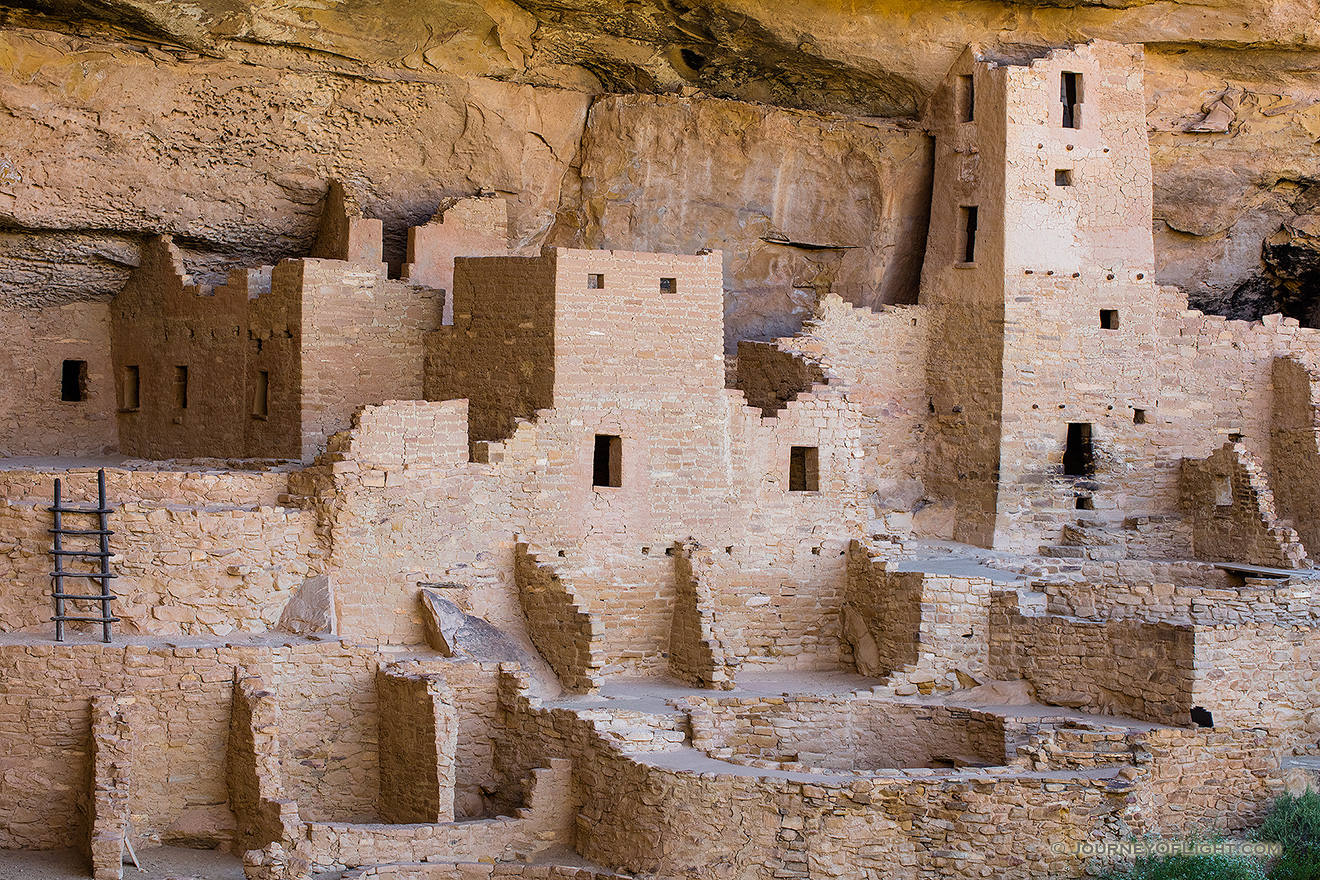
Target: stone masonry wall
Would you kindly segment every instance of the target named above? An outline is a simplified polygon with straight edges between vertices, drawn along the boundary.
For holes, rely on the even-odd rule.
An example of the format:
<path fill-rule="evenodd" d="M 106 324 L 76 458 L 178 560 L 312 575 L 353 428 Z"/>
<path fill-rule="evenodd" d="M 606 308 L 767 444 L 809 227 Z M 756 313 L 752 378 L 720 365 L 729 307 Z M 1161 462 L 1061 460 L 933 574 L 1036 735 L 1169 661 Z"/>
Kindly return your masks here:
<path fill-rule="evenodd" d="M 555 671 L 562 685 L 570 691 L 589 692 L 599 688 L 600 669 L 603 665 L 597 632 L 600 625 L 599 617 L 582 609 L 572 581 L 549 565 L 541 563 L 525 544 L 518 544 L 515 560 L 522 606 L 528 621 L 528 631 L 538 650 Z"/>
<path fill-rule="evenodd" d="M 311 513 L 273 504 L 287 474 L 211 474 L 113 470 L 107 472 L 107 497 L 116 510 L 111 516 L 112 570 L 119 576 L 113 583 L 120 631 L 161 634 L 221 635 L 234 631 L 258 632 L 274 628 L 289 597 L 302 582 L 323 570 L 324 552 Z M 95 498 L 96 474 L 82 471 L 70 473 L 2 472 L 0 478 L 7 497 L 0 504 L 0 549 L 0 613 L 2 630 L 40 632 L 50 628 L 50 495 L 54 476 L 61 476 L 66 498 L 83 506 Z"/>
<path fill-rule="evenodd" d="M 1320 709 L 1317 705 L 1316 690 L 1320 677 L 1312 659 L 1320 649 L 1320 628 L 1314 622 L 1308 626 L 1262 623 L 1230 622 L 1214 626 L 1198 626 L 1195 630 L 1195 677 L 1191 694 L 1192 703 L 1210 711 L 1216 728 L 1267 729 L 1283 748 L 1295 748 L 1314 754 L 1320 742 Z"/>
<path fill-rule="evenodd" d="M 888 768 L 928 767 L 935 758 L 962 763 L 1001 765 L 1007 760 L 1002 718 L 974 710 L 869 699 L 865 696 L 840 697 L 792 695 L 786 697 L 744 698 L 689 697 L 694 747 L 734 762 L 749 758 L 823 770 L 867 771 Z"/>
<path fill-rule="evenodd" d="M 368 267 L 332 261 L 306 260 L 278 265 L 276 272 L 297 270 L 301 281 L 302 308 L 301 345 L 302 416 L 301 459 L 309 462 L 325 448 L 328 437 L 349 427 L 350 417 L 360 407 L 395 399 L 416 400 L 423 399 L 424 338 L 441 324 L 443 293 L 427 287 L 387 279 L 381 264 Z"/>
<path fill-rule="evenodd" d="M 199 837 L 199 824 L 217 845 L 232 836 L 225 767 L 235 668 L 259 671 L 279 697 L 288 734 L 284 740 L 286 789 L 310 817 L 374 816 L 376 795 L 375 658 L 371 651 L 337 642 L 267 641 L 191 647 L 180 640 L 77 644 L 32 644 L 0 639 L 0 744 L 0 761 L 7 768 L 0 786 L 0 814 L 10 817 L 0 834 L 0 847 L 45 849 L 76 846 L 82 838 L 77 803 L 90 777 L 91 748 L 89 708 L 92 697 L 108 693 L 137 698 L 137 741 L 156 744 L 138 751 L 133 763 L 130 811 L 138 846 Z"/>
<path fill-rule="evenodd" d="M 505 254 L 509 249 L 509 226 L 507 204 L 503 198 L 466 198 L 444 203 L 431 220 L 424 225 L 408 228 L 407 259 L 402 268 L 401 278 L 435 289 L 447 292 L 443 320 L 444 325 L 453 325 L 454 261 L 456 257 L 496 256 Z"/>
<path fill-rule="evenodd" d="M 1122 714 L 1160 724 L 1189 725 L 1195 685 L 1194 633 L 1192 627 L 1124 619 L 1101 622 L 1043 615 L 1043 607 L 1028 610 L 1017 592 L 992 593 L 987 672 L 995 679 L 1027 679 L 1041 702 L 1072 707 L 1099 714 Z"/>
<path fill-rule="evenodd" d="M 112 304 L 113 364 L 119 392 L 119 447 L 125 454 L 156 459 L 205 456 L 229 457 L 243 450 L 247 405 L 244 393 L 248 291 L 244 274 L 236 273 L 231 284 L 212 289 L 193 285 L 184 268 L 180 251 L 167 236 L 156 236 L 144 244 L 140 263 Z M 138 407 L 130 407 L 124 396 L 127 369 L 138 367 Z"/>
<path fill-rule="evenodd" d="M 116 422 L 117 386 L 110 348 L 110 309 L 107 303 L 79 302 L 52 308 L 0 311 L 0 456 L 43 455 L 86 455 L 117 451 L 120 443 Z M 86 400 L 62 401 L 62 373 L 64 360 L 86 361 Z"/>
<path fill-rule="evenodd" d="M 101 695 L 91 699 L 92 782 L 88 823 L 88 841 L 93 877 L 97 880 L 120 880 L 128 826 L 135 746 L 133 698 Z"/>

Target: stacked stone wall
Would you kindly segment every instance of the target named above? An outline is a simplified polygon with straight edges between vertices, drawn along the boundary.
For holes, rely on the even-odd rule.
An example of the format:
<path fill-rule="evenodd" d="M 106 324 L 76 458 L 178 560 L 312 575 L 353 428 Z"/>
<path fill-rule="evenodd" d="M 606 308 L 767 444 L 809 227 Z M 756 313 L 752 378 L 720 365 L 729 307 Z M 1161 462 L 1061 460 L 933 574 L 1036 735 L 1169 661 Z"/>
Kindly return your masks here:
<path fill-rule="evenodd" d="M 886 768 L 928 767 L 936 760 L 952 763 L 1002 765 L 1007 761 L 1003 718 L 983 712 L 939 705 L 929 706 L 868 698 L 864 696 L 837 697 L 796 695 L 766 698 L 685 698 L 692 718 L 694 746 L 710 755 L 739 763 L 797 769 L 868 771 Z"/>
<path fill-rule="evenodd" d="M 1099 621 L 1045 615 L 1042 606 L 1029 610 L 1017 592 L 997 592 L 992 595 L 987 672 L 995 679 L 1027 679 L 1041 702 L 1072 707 L 1099 714 L 1120 714 L 1158 723 L 1178 725 L 1189 724 L 1195 684 L 1194 632 L 1191 626 L 1123 619 Z"/>
<path fill-rule="evenodd" d="M 1271 483 L 1279 514 L 1295 528 L 1303 545 L 1311 552 L 1320 552 L 1320 531 L 1320 417 L 1315 402 L 1316 372 L 1290 357 L 1274 360 L 1272 377 L 1273 395 L 1270 441 Z"/>

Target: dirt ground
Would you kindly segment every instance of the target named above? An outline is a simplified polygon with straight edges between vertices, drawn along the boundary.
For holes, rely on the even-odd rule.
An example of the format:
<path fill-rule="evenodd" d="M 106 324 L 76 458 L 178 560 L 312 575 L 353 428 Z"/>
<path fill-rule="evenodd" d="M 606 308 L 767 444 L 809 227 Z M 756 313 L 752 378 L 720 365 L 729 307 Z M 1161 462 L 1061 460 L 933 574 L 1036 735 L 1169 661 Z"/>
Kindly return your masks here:
<path fill-rule="evenodd" d="M 231 854 L 210 850 L 200 850 L 172 847 L 160 847 L 143 850 L 137 854 L 143 870 L 136 870 L 131 863 L 124 866 L 123 880 L 244 880 L 241 859 Z M 90 872 L 86 856 L 77 850 L 34 852 L 0 851 L 0 880 L 88 880 Z"/>

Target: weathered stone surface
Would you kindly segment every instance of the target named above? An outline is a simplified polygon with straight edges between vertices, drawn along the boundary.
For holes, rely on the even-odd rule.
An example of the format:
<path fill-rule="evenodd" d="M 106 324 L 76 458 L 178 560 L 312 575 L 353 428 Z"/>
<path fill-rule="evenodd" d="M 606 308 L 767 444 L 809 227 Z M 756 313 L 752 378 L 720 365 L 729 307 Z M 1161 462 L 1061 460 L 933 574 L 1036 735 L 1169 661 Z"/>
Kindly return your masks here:
<path fill-rule="evenodd" d="M 332 635 L 336 630 L 334 594 L 329 575 L 321 574 L 308 579 L 294 592 L 283 612 L 276 628 L 280 631 L 303 635 L 323 633 Z"/>

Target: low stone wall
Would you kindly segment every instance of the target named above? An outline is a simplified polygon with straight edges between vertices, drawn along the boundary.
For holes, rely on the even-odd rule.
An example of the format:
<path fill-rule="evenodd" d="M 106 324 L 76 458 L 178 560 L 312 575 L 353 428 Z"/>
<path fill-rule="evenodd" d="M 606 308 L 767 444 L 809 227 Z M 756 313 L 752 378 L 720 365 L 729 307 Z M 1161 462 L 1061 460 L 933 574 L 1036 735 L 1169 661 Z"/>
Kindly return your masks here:
<path fill-rule="evenodd" d="M 1315 754 L 1320 736 L 1320 672 L 1314 660 L 1320 653 L 1320 625 L 1300 626 L 1262 621 L 1195 628 L 1195 678 L 1190 699 L 1210 712 L 1216 728 L 1266 728 L 1288 748 L 1300 748 Z"/>
<path fill-rule="evenodd" d="M 346 872 L 342 880 L 488 880 L 513 880 L 520 877 L 529 880 L 623 880 L 627 875 L 600 872 L 585 868 L 541 864 L 497 863 L 460 863 L 435 863 L 412 865 L 388 865 Z"/>
<path fill-rule="evenodd" d="M 797 770 L 815 769 L 863 772 L 881 769 L 963 765 L 1005 765 L 1007 758 L 1003 718 L 977 710 L 885 700 L 862 695 L 835 697 L 792 695 L 784 697 L 752 698 L 685 698 L 684 703 L 691 713 L 693 745 L 711 756 L 741 764 Z"/>
<path fill-rule="evenodd" d="M 337 641 L 272 640 L 192 647 L 176 642 L 61 644 L 25 642 L 0 636 L 0 763 L 5 767 L 0 790 L 0 848 L 49 849 L 81 846 L 87 832 L 78 808 L 92 774 L 91 700 L 103 693 L 136 698 L 134 721 L 139 745 L 133 759 L 130 799 L 135 847 L 180 841 L 225 844 L 233 837 L 234 819 L 228 807 L 230 787 L 226 774 L 235 670 L 241 668 L 262 676 L 283 705 L 285 790 L 314 818 L 374 814 L 376 801 L 375 654 Z"/>
<path fill-rule="evenodd" d="M 1193 821 L 1209 820 L 1215 828 L 1238 831 L 1282 791 L 1277 759 L 1269 754 L 1270 741 L 1254 731 L 1157 731 L 1149 736 L 1144 755 L 1105 767 L 1034 772 L 1015 767 L 956 770 L 911 769 L 858 773 L 797 774 L 744 770 L 683 755 L 624 754 L 570 710 L 543 707 L 520 691 L 519 673 L 506 673 L 500 687 L 508 725 L 502 760 L 513 768 L 547 755 L 573 755 L 583 801 L 576 826 L 575 847 L 584 858 L 628 872 L 697 877 L 754 876 L 802 877 L 831 876 L 941 877 L 962 880 L 992 876 L 1047 878 L 1083 876 L 1087 865 L 1071 851 L 1081 842 L 1153 833 L 1181 834 Z M 712 836 L 711 828 L 738 830 Z"/>
<path fill-rule="evenodd" d="M 853 541 L 848 549 L 848 586 L 845 625 L 859 673 L 875 676 L 904 672 L 904 679 L 927 693 L 957 686 L 957 671 L 978 678 L 985 672 L 990 627 L 989 604 L 993 583 L 988 579 L 891 570 L 891 563 L 872 554 L 866 543 Z"/>
<path fill-rule="evenodd" d="M 712 579 L 713 555 L 710 550 L 691 542 L 675 547 L 675 599 L 669 646 L 669 672 L 681 680 L 702 688 L 733 689 L 735 671 L 725 654 L 723 641 L 719 637 L 723 630 L 722 622 L 715 612 Z"/>
<path fill-rule="evenodd" d="M 500 861 L 524 858 L 555 845 L 570 843 L 573 817 L 576 812 L 572 780 L 572 762 L 563 759 L 546 761 L 547 767 L 530 770 L 525 806 L 510 816 L 450 823 L 398 825 L 328 823 L 310 823 L 304 850 L 316 871 L 399 862 L 421 862 L 442 859 L 493 859 Z"/>

